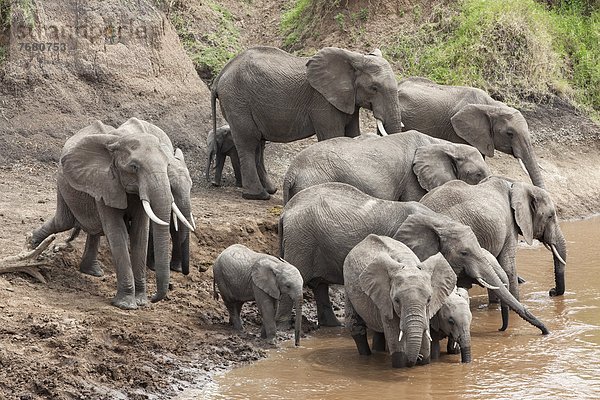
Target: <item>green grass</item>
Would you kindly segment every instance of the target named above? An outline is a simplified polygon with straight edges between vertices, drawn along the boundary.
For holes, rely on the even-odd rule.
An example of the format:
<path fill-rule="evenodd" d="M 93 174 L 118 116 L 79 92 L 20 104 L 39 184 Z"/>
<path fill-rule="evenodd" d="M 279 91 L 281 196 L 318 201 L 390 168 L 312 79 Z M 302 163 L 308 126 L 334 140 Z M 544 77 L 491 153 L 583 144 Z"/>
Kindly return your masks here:
<path fill-rule="evenodd" d="M 280 24 L 280 28 L 285 36 L 284 41 L 284 46 L 288 47 L 292 46 L 298 42 L 304 30 L 303 26 L 305 21 L 310 18 L 306 12 L 311 4 L 311 0 L 295 0 L 293 4 L 282 16 Z"/>
<path fill-rule="evenodd" d="M 242 50 L 240 43 L 240 33 L 234 23 L 234 18 L 230 11 L 215 1 L 209 0 L 205 2 L 211 9 L 214 13 L 217 23 L 217 28 L 215 31 L 203 36 L 196 35 L 193 30 L 191 17 L 185 8 L 179 7 L 171 10 L 169 17 L 176 30 L 185 50 L 192 61 L 201 78 L 208 82 L 210 82 L 229 60 Z"/>
<path fill-rule="evenodd" d="M 403 76 L 415 75 L 428 77 L 443 84 L 479 86 L 512 105 L 519 105 L 523 100 L 541 102 L 558 93 L 592 110 L 592 115 L 600 113 L 600 49 L 600 10 L 587 15 L 582 11 L 588 9 L 574 7 L 572 2 L 567 5 L 561 4 L 549 9 L 534 0 L 462 0 L 452 8 L 436 8 L 430 17 L 413 32 L 399 32 L 390 44 L 383 47 L 384 53 L 392 59 Z"/>

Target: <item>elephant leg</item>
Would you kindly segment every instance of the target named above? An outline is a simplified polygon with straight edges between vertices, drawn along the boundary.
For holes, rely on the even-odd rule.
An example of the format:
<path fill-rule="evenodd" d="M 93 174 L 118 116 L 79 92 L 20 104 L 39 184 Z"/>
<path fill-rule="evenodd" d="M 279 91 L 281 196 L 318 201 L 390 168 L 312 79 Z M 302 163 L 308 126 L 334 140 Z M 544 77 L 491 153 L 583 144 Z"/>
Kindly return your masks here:
<path fill-rule="evenodd" d="M 313 289 L 314 295 L 316 301 L 318 322 L 320 326 L 340 326 L 342 325 L 335 315 L 333 311 L 332 305 L 329 298 L 329 285 L 322 281 L 312 285 L 311 288 Z"/>
<path fill-rule="evenodd" d="M 123 211 L 106 206 L 101 202 L 96 202 L 102 223 L 103 230 L 108 240 L 114 264 L 116 269 L 117 285 L 117 292 L 111 303 L 117 307 L 124 309 L 136 309 L 137 305 L 135 297 L 135 290 L 134 277 L 129 252 L 127 226 L 123 218 Z"/>
<path fill-rule="evenodd" d="M 79 272 L 93 276 L 99 277 L 103 276 L 103 267 L 101 263 L 97 260 L 97 256 L 100 242 L 100 235 L 96 235 L 88 234 L 86 240 L 84 252 L 79 267 Z"/>
<path fill-rule="evenodd" d="M 257 169 L 260 181 L 263 186 L 267 192 L 267 193 L 272 194 L 276 193 L 277 189 L 271 181 L 266 169 L 264 161 L 264 155 L 265 141 L 261 140 L 259 148 L 258 146 L 257 163 Z"/>
<path fill-rule="evenodd" d="M 243 325 L 240 314 L 241 314 L 241 309 L 244 302 L 230 301 L 224 301 L 229 314 L 229 322 L 235 330 L 242 331 L 243 329 Z"/>
<path fill-rule="evenodd" d="M 130 243 L 131 263 L 135 287 L 135 298 L 137 306 L 143 306 L 147 305 L 148 301 L 146 290 L 146 259 L 148 251 L 149 224 L 149 220 L 141 205 L 132 208 L 132 219 L 130 231 Z"/>
<path fill-rule="evenodd" d="M 261 337 L 265 339 L 271 344 L 275 344 L 276 332 L 276 325 L 275 318 L 278 300 L 265 293 L 261 290 L 257 290 L 255 293 L 255 298 L 256 304 L 260 312 L 262 320 Z"/>
<path fill-rule="evenodd" d="M 57 191 L 57 208 L 54 216 L 32 232 L 31 245 L 34 249 L 45 239 L 50 235 L 68 230 L 74 227 L 75 223 L 75 217 L 64 200 L 59 188 Z"/>
<path fill-rule="evenodd" d="M 221 186 L 221 184 L 222 174 L 226 158 L 227 157 L 223 154 L 219 152 L 218 151 L 215 157 L 215 173 L 213 181 L 212 180 L 212 185 L 217 186 Z"/>
<path fill-rule="evenodd" d="M 382 332 L 374 332 L 373 334 L 372 343 L 372 347 L 373 351 L 381 352 L 385 352 L 387 350 L 385 349 L 386 343 L 385 334 Z"/>
<path fill-rule="evenodd" d="M 267 200 L 271 198 L 260 181 L 257 169 L 257 150 L 260 145 L 260 132 L 256 131 L 243 131 L 239 132 L 231 125 L 232 133 L 240 160 L 243 188 L 242 197 L 246 199 L 257 200 Z M 238 138 L 238 133 L 245 136 Z M 249 127 L 247 130 L 253 128 Z"/>
<path fill-rule="evenodd" d="M 237 152 L 232 153 L 230 156 L 231 163 L 233 168 L 237 187 L 242 187 L 242 180 L 240 162 Z"/>
<path fill-rule="evenodd" d="M 434 338 L 431 343 L 431 359 L 435 360 L 438 359 L 439 359 L 441 351 L 440 350 L 440 343 L 439 339 Z"/>
<path fill-rule="evenodd" d="M 360 355 L 365 355 L 367 356 L 372 354 L 368 344 L 366 323 L 354 309 L 346 295 L 345 310 L 345 320 L 346 326 L 350 332 Z"/>

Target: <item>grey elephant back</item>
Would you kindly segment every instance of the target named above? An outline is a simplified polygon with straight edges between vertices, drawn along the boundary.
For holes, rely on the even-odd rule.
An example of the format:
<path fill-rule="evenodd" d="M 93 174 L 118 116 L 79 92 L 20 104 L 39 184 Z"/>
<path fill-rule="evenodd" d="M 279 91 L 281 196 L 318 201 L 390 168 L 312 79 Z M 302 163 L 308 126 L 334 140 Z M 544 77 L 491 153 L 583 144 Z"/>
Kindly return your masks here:
<path fill-rule="evenodd" d="M 221 296 L 226 301 L 249 301 L 254 299 L 251 274 L 253 265 L 259 257 L 259 254 L 240 244 L 236 244 L 229 247 L 222 252 L 216 259 L 213 265 L 214 280 Z"/>
<path fill-rule="evenodd" d="M 280 223 L 281 228 L 280 235 L 282 255 L 286 260 L 297 267 L 306 283 L 313 279 L 320 278 L 330 283 L 343 284 L 343 265 L 345 257 L 352 248 L 371 233 L 387 236 L 392 236 L 408 215 L 415 213 L 432 213 L 428 208 L 415 202 L 402 203 L 374 198 L 347 184 L 333 182 L 312 186 L 300 192 L 287 203 L 281 216 Z"/>

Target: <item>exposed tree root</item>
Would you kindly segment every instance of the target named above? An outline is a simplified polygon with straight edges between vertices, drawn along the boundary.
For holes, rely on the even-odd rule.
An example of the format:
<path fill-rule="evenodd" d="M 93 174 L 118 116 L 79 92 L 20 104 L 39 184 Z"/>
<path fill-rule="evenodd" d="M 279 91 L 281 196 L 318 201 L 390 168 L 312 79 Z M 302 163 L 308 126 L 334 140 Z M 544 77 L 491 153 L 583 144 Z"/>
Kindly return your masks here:
<path fill-rule="evenodd" d="M 15 272 L 21 272 L 29 275 L 40 282 L 45 284 L 46 280 L 38 268 L 43 265 L 47 265 L 47 262 L 36 260 L 38 256 L 42 254 L 43 251 L 47 249 L 51 242 L 55 241 L 56 235 L 50 235 L 33 250 L 16 255 L 0 259 L 0 274 Z"/>

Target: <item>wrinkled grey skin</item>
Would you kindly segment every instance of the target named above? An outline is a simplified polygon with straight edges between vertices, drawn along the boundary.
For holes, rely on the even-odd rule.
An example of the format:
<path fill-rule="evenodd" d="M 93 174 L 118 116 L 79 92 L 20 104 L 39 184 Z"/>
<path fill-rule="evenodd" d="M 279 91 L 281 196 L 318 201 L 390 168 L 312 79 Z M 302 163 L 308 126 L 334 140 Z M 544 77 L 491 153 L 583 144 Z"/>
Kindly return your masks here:
<path fill-rule="evenodd" d="M 211 129 L 207 137 L 207 146 L 208 154 L 206 166 L 206 180 L 216 186 L 221 186 L 222 173 L 226 158 L 229 157 L 233 168 L 236 182 L 236 186 L 241 187 L 242 185 L 239 156 L 231 135 L 231 131 L 229 125 L 224 125 L 216 129 L 216 134 Z M 213 159 L 215 163 L 215 173 L 214 180 L 210 178 L 212 167 Z"/>
<path fill-rule="evenodd" d="M 191 208 L 191 193 L 192 181 L 183 154 L 180 149 L 173 150 L 173 146 L 171 141 L 164 131 L 154 125 L 142 120 L 138 120 L 140 124 L 144 126 L 147 132 L 157 137 L 169 161 L 167 171 L 174 202 L 188 221 L 192 221 Z M 185 275 L 189 274 L 189 228 L 182 223 L 178 222 L 178 229 L 175 229 L 174 218 L 170 219 L 170 233 L 172 242 L 170 267 L 171 271 L 181 272 Z M 102 264 L 96 259 L 100 242 L 100 235 L 88 235 L 86 241 L 85 248 L 80 265 L 80 272 L 94 276 L 103 276 Z M 148 247 L 146 265 L 155 271 L 155 264 L 153 234 L 153 224 L 150 224 L 148 238 Z M 74 231 L 69 241 L 77 237 L 78 231 Z"/>
<path fill-rule="evenodd" d="M 156 137 L 148 132 L 146 128 L 139 120 L 132 118 L 117 129 L 103 124 L 99 121 L 81 130 L 67 140 L 62 150 L 57 178 L 57 209 L 55 215 L 41 226 L 33 231 L 31 243 L 34 248 L 49 235 L 77 227 L 82 229 L 97 240 L 102 233 L 107 236 L 117 274 L 117 292 L 111 304 L 124 309 L 133 309 L 147 303 L 146 288 L 146 259 L 149 220 L 143 209 L 141 200 L 148 200 L 158 219 L 169 221 L 171 211 L 172 195 L 167 171 L 168 159 Z M 155 225 L 153 242 L 156 253 L 156 274 L 157 292 L 152 299 L 153 303 L 167 296 L 169 282 L 168 242 L 169 238 L 168 226 L 151 223 Z"/>
<path fill-rule="evenodd" d="M 435 189 L 422 198 L 421 202 L 433 210 L 446 215 L 471 227 L 481 245 L 497 258 L 499 263 L 508 276 L 510 291 L 516 299 L 520 298 L 516 263 L 516 254 L 519 234 L 523 235 L 525 241 L 530 245 L 534 238 L 549 246 L 555 246 L 562 259 L 566 261 L 566 241 L 560 228 L 554 204 L 545 190 L 524 182 L 514 182 L 498 177 L 489 177 L 478 185 L 470 186 L 458 181 L 451 181 Z M 554 254 L 555 287 L 550 290 L 550 296 L 564 295 L 565 287 L 564 276 L 565 266 Z"/>
<path fill-rule="evenodd" d="M 360 355 L 371 355 L 367 339 L 367 328 L 384 335 L 394 368 L 411 367 L 417 364 L 428 364 L 430 360 L 430 341 L 428 333 L 430 319 L 440 308 L 456 284 L 456 276 L 446 260 L 439 253 L 422 262 L 409 248 L 400 242 L 385 236 L 369 235 L 351 250 L 345 260 L 343 268 L 346 298 L 345 310 L 346 314 L 346 326 L 350 331 Z"/>
<path fill-rule="evenodd" d="M 255 252 L 240 244 L 234 244 L 225 249 L 216 259 L 213 268 L 215 292 L 215 299 L 219 298 L 215 289 L 217 286 L 229 313 L 229 321 L 237 331 L 243 329 L 240 316 L 241 308 L 244 302 L 255 300 L 261 314 L 263 322 L 261 336 L 274 344 L 275 339 L 276 327 L 275 317 L 280 297 L 285 295 L 292 299 L 295 305 L 296 316 L 295 327 L 295 345 L 299 345 L 302 318 L 303 282 L 301 275 L 295 267 L 281 259 L 265 254 Z"/>
<path fill-rule="evenodd" d="M 489 168 L 478 151 L 471 146 L 453 143 L 431 137 L 416 131 L 409 131 L 401 135 L 377 136 L 362 135 L 358 140 L 342 137 L 316 143 L 300 152 L 292 161 L 286 173 L 283 186 L 284 194 L 284 204 L 301 190 L 320 183 L 331 182 L 340 182 L 349 184 L 372 196 L 386 200 L 417 201 L 428 191 L 450 180 L 460 179 L 474 185 L 491 174 Z"/>
<path fill-rule="evenodd" d="M 468 293 L 465 288 L 456 288 L 452 292 L 445 300 L 438 312 L 430 319 L 430 330 L 432 339 L 431 348 L 431 358 L 435 359 L 439 358 L 440 352 L 440 341 L 448 337 L 447 350 L 448 354 L 454 354 L 461 353 L 461 362 L 468 363 L 472 361 L 471 348 L 471 339 L 470 330 L 472 318 Z"/>
<path fill-rule="evenodd" d="M 469 227 L 435 212 L 417 202 L 398 202 L 374 198 L 349 185 L 341 183 L 325 183 L 310 187 L 296 194 L 285 206 L 279 221 L 280 255 L 299 269 L 306 284 L 314 290 L 319 324 L 324 326 L 339 325 L 331 307 L 328 295 L 328 284 L 343 284 L 343 262 L 349 251 L 371 233 L 390 237 L 405 243 L 422 261 L 440 251 L 458 276 L 465 275 L 473 279 L 479 278 L 498 288 L 495 292 L 503 302 L 544 333 L 548 333 L 546 327 L 512 296 L 494 270 L 500 268 L 495 259 L 487 256 Z M 278 320 L 285 320 L 292 310 L 282 302 Z"/>
<path fill-rule="evenodd" d="M 374 117 L 382 121 L 387 133 L 401 132 L 400 110 L 397 94 L 397 81 L 391 67 L 378 50 L 368 55 L 332 47 L 323 48 L 310 58 L 296 57 L 276 48 L 268 47 L 253 47 L 239 54 L 227 64 L 216 78 L 212 88 L 211 103 L 213 115 L 213 129 L 216 130 L 216 98 L 220 100 L 221 113 L 230 125 L 232 136 L 240 158 L 244 199 L 268 199 L 276 190 L 268 175 L 264 165 L 264 142 L 268 141 L 285 143 L 305 138 L 315 134 L 319 140 L 342 136 L 354 137 L 359 135 L 359 108 L 372 110 Z"/>
<path fill-rule="evenodd" d="M 404 130 L 414 129 L 429 135 L 458 143 L 467 143 L 475 147 L 485 156 L 493 157 L 495 150 L 511 155 L 522 160 L 534 185 L 544 188 L 544 183 L 531 141 L 527 122 L 519 111 L 493 99 L 481 89 L 470 87 L 439 85 L 425 78 L 411 77 L 398 82 L 398 93 L 404 126 Z"/>

